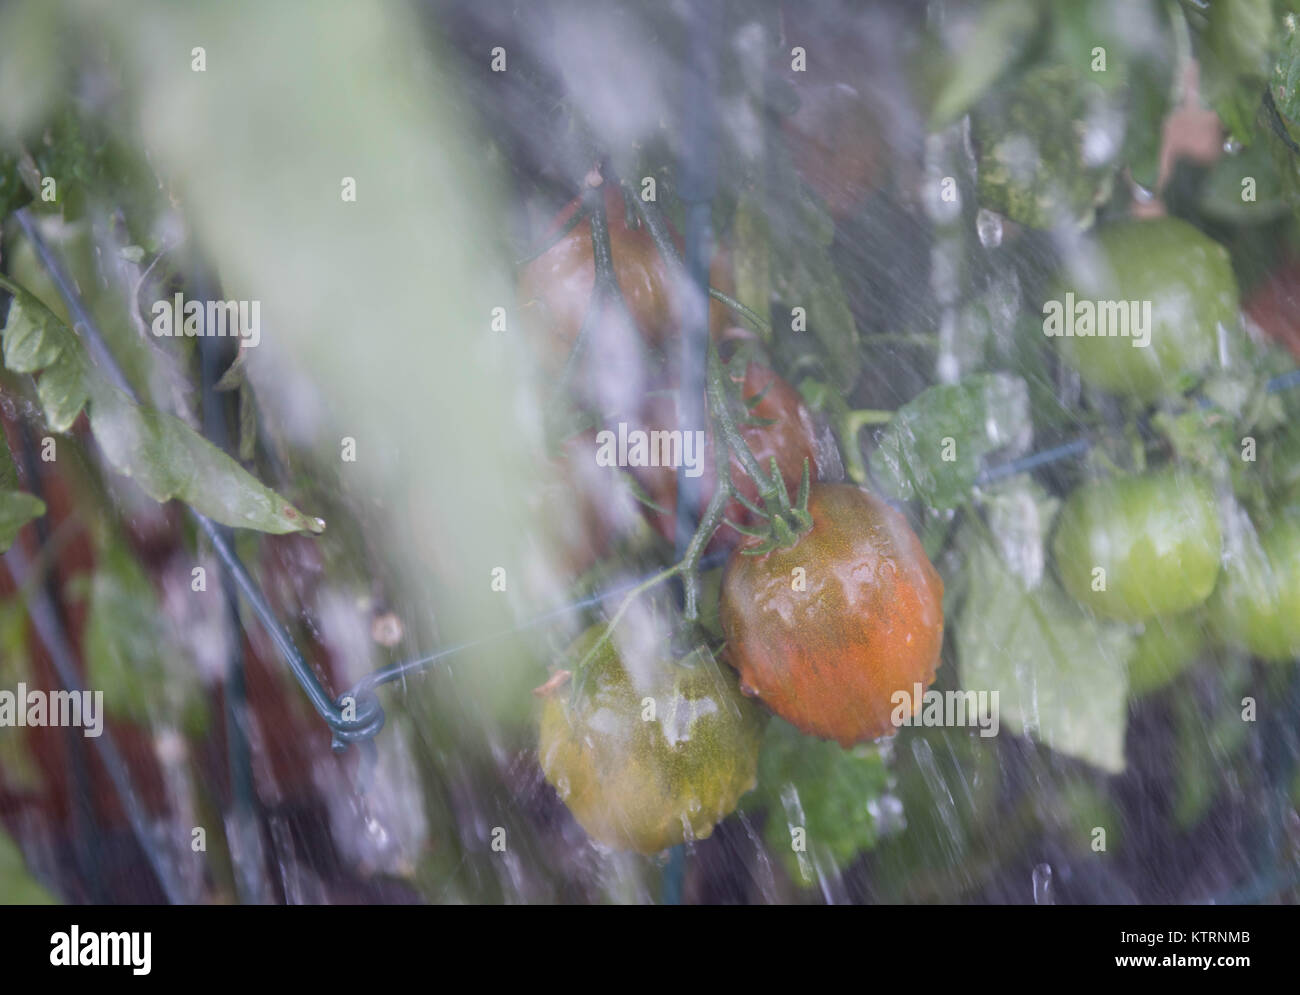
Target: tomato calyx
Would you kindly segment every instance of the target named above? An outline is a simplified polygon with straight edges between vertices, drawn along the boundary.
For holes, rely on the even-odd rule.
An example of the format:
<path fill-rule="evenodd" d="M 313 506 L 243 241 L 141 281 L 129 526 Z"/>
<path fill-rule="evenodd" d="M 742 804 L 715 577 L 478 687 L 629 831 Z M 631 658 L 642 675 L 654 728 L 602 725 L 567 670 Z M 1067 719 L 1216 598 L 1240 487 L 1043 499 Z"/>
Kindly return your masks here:
<path fill-rule="evenodd" d="M 734 491 L 735 498 L 753 513 L 768 522 L 765 528 L 751 528 L 724 518 L 725 523 L 743 535 L 763 539 L 759 544 L 741 549 L 742 555 L 758 556 L 782 548 L 792 547 L 812 526 L 812 518 L 808 508 L 810 485 L 810 464 L 808 458 L 804 459 L 800 485 L 796 500 L 792 503 L 775 458 L 771 459 L 770 471 L 778 506 L 773 512 L 761 508 Z"/>

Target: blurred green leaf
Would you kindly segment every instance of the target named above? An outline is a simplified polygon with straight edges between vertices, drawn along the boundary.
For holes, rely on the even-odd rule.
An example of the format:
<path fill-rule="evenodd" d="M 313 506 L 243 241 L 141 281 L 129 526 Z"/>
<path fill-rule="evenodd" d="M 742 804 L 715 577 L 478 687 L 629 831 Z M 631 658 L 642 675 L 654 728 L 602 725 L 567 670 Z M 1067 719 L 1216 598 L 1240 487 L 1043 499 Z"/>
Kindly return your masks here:
<path fill-rule="evenodd" d="M 18 845 L 0 828 L 0 905 L 48 905 L 59 904 L 59 900 L 33 877 Z"/>
<path fill-rule="evenodd" d="M 872 876 L 888 901 L 952 901 L 979 882 L 990 870 L 986 826 L 991 817 L 998 820 L 997 831 L 1008 832 L 997 802 L 1001 778 L 995 742 L 967 729 L 930 728 L 900 734 L 895 749 L 898 800 L 901 804 L 906 828 L 882 840 L 872 858 Z"/>
<path fill-rule="evenodd" d="M 858 380 L 862 367 L 859 331 L 833 260 L 831 245 L 834 238 L 834 225 L 829 215 L 807 195 L 799 195 L 791 202 L 783 202 L 769 222 L 783 237 L 772 243 L 775 265 L 772 277 L 778 295 L 787 308 L 802 307 L 806 313 L 807 332 L 792 330 L 788 320 L 774 331 L 778 337 L 796 338 L 811 332 L 823 357 L 826 374 L 841 391 L 848 392 Z"/>
<path fill-rule="evenodd" d="M 1280 22 L 1282 27 L 1278 57 L 1271 78 L 1271 85 L 1274 101 L 1280 113 L 1293 125 L 1300 125 L 1300 15 L 1292 4 L 1292 9 L 1284 11 Z"/>
<path fill-rule="evenodd" d="M 1268 82 L 1278 48 L 1280 22 L 1276 20 L 1272 0 L 1234 0 L 1234 3 L 1215 3 L 1210 6 L 1207 25 L 1198 38 L 1197 54 L 1200 62 L 1201 86 L 1204 98 L 1219 115 L 1229 136 L 1247 145 L 1252 139 L 1264 89 Z"/>
<path fill-rule="evenodd" d="M 1012 456 L 1027 450 L 1032 440 L 1028 389 L 1021 378 L 1002 373 L 983 373 L 970 376 L 958 384 L 932 386 L 901 407 L 883 431 L 869 461 L 874 479 L 889 496 L 902 500 L 917 498 L 936 510 L 956 507 L 966 499 L 989 455 L 1000 451 Z"/>
<path fill-rule="evenodd" d="M 155 500 L 181 499 L 208 517 L 223 524 L 277 534 L 301 531 L 323 532 L 324 522 L 304 515 L 281 496 L 260 483 L 233 460 L 176 417 L 137 405 L 118 389 L 106 386 L 97 389 L 92 406 L 91 428 L 103 450 L 118 472 L 135 480 Z"/>
<path fill-rule="evenodd" d="M 46 510 L 44 503 L 33 495 L 19 490 L 18 474 L 3 433 L 0 429 L 0 553 L 6 551 L 14 540 L 19 530 L 30 521 L 44 514 Z"/>
<path fill-rule="evenodd" d="M 1026 735 L 1059 752 L 1079 758 L 1113 773 L 1123 771 L 1127 682 L 1126 669 L 1134 638 L 1130 630 L 1101 623 L 1081 611 L 1049 575 L 1033 590 L 1008 569 L 996 551 L 967 528 L 968 597 L 955 627 L 962 688 L 999 693 L 1001 723 L 1011 732 Z"/>
<path fill-rule="evenodd" d="M 1032 0 L 996 0 L 983 10 L 977 23 L 956 54 L 933 100 L 930 115 L 930 128 L 937 130 L 947 126 L 961 117 L 1023 52 L 1039 26 L 1042 6 Z"/>
<path fill-rule="evenodd" d="M 1080 67 L 1048 64 L 1033 68 L 1018 79 L 1013 87 L 995 90 L 971 112 L 971 136 L 977 151 L 979 205 L 1030 227 L 1046 229 L 1066 222 L 1082 228 L 1090 224 L 1097 206 L 1109 197 L 1124 135 L 1124 116 L 1121 107 Z"/>
<path fill-rule="evenodd" d="M 793 881 L 809 887 L 818 882 L 814 860 L 825 870 L 842 870 L 861 852 L 871 849 L 888 826 L 882 825 L 882 799 L 889 787 L 889 773 L 878 747 L 863 744 L 846 750 L 834 743 L 805 736 L 789 724 L 775 717 L 768 723 L 759 758 L 758 792 L 747 804 L 766 808 L 764 837 L 769 850 L 779 856 Z M 807 850 L 799 853 L 792 846 L 792 829 L 803 828 Z"/>
<path fill-rule="evenodd" d="M 127 547 L 115 543 L 102 550 L 91 583 L 91 597 L 85 637 L 85 652 L 88 687 L 103 691 L 106 711 L 115 717 L 143 724 L 159 721 L 197 735 L 205 729 L 207 709 L 199 676 L 180 650 L 163 616 L 155 588 Z"/>

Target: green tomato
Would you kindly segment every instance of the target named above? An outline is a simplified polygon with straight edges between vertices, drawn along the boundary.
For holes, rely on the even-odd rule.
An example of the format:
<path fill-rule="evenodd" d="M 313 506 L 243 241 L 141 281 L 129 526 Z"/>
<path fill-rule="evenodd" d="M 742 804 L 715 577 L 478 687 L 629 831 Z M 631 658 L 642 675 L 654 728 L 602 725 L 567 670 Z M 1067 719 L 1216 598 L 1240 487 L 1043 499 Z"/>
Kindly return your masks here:
<path fill-rule="evenodd" d="M 1260 534 L 1258 545 L 1247 544 L 1240 556 L 1228 558 L 1223 578 L 1210 603 L 1212 624 L 1217 634 L 1227 642 L 1265 660 L 1288 661 L 1300 656 L 1300 519 L 1289 517 L 1279 520 Z"/>
<path fill-rule="evenodd" d="M 1148 621 L 1137 641 L 1128 665 L 1129 694 L 1132 699 L 1160 690 L 1173 681 L 1199 656 L 1205 642 L 1205 634 L 1200 613 L 1191 613 L 1168 618 L 1155 618 Z"/>
<path fill-rule="evenodd" d="M 1213 490 L 1206 480 L 1186 473 L 1167 471 L 1095 481 L 1081 485 L 1070 496 L 1059 517 L 1053 544 L 1055 566 L 1064 586 L 1080 603 L 1099 616 L 1133 622 L 1190 610 L 1206 600 L 1214 588 L 1220 566 L 1221 532 Z"/>
<path fill-rule="evenodd" d="M 1186 222 L 1169 217 L 1144 221 L 1125 221 L 1103 228 L 1089 245 L 1071 260 L 1050 286 L 1043 305 L 1044 331 L 1059 343 L 1064 358 L 1091 386 L 1148 403 L 1185 389 L 1188 377 L 1209 368 L 1217 356 L 1219 325 L 1232 328 L 1238 319 L 1238 290 L 1227 250 Z M 1120 313 L 1103 305 L 1122 304 L 1128 327 L 1119 325 Z M 1091 334 L 1084 334 L 1086 311 L 1092 308 Z"/>
<path fill-rule="evenodd" d="M 608 846 L 652 854 L 684 841 L 709 837 L 715 824 L 734 811 L 741 796 L 756 785 L 758 756 L 764 716 L 759 708 L 740 693 L 734 675 L 723 670 L 703 646 L 677 661 L 665 653 L 629 648 L 626 661 L 616 632 L 593 656 L 576 696 L 563 684 L 544 698 L 538 754 L 545 776 L 589 835 Z M 605 631 L 604 624 L 589 628 L 569 649 L 569 660 L 580 661 Z"/>

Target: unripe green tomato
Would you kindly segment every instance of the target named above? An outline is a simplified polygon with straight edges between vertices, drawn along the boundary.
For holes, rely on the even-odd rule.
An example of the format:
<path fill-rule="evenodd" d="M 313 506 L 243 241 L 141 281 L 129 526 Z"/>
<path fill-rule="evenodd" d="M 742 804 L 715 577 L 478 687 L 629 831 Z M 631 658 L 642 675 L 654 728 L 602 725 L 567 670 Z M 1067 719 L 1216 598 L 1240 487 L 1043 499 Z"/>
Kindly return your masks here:
<path fill-rule="evenodd" d="M 677 661 L 666 653 L 640 652 L 625 662 L 616 634 L 594 655 L 574 702 L 569 684 L 561 685 L 544 698 L 538 755 L 545 776 L 589 835 L 608 846 L 652 854 L 684 841 L 709 837 L 715 824 L 734 811 L 741 796 L 756 785 L 758 753 L 765 715 L 740 692 L 734 675 L 723 669 L 703 646 Z M 606 630 L 598 623 L 580 636 L 567 653 L 572 662 L 580 661 Z"/>
<path fill-rule="evenodd" d="M 1187 611 L 1207 600 L 1220 572 L 1221 532 L 1213 489 L 1204 479 L 1184 472 L 1167 471 L 1095 481 L 1081 485 L 1070 495 L 1059 517 L 1053 544 L 1055 564 L 1063 585 L 1079 602 L 1098 616 L 1133 622 Z"/>
<path fill-rule="evenodd" d="M 1288 661 L 1300 656 L 1300 519 L 1292 517 L 1277 522 L 1260 534 L 1258 547 L 1247 547 L 1242 556 L 1230 558 L 1224 570 L 1224 576 L 1210 603 L 1211 620 L 1217 634 L 1227 642 L 1244 649 L 1265 660 Z"/>
<path fill-rule="evenodd" d="M 1200 613 L 1190 613 L 1168 618 L 1154 618 L 1145 623 L 1128 664 L 1129 696 L 1135 698 L 1160 690 L 1180 675 L 1199 655 L 1205 643 L 1204 620 Z"/>
<path fill-rule="evenodd" d="M 1217 356 L 1219 324 L 1231 329 L 1238 320 L 1238 290 L 1227 250 L 1183 220 L 1167 217 L 1151 220 L 1122 222 L 1101 228 L 1089 247 L 1085 247 L 1049 287 L 1043 308 L 1046 334 L 1057 303 L 1064 323 L 1060 331 L 1083 329 L 1079 312 L 1086 300 L 1096 309 L 1093 333 L 1102 327 L 1102 303 L 1122 303 L 1130 321 L 1127 337 L 1115 311 L 1105 318 L 1107 335 L 1053 334 L 1065 360 L 1078 371 L 1085 382 L 1097 388 L 1149 402 L 1181 390 L 1180 377 L 1208 369 Z M 1149 302 L 1151 322 L 1141 332 L 1131 323 L 1134 318 L 1141 322 Z M 1073 293 L 1074 325 L 1071 318 L 1067 293 Z"/>

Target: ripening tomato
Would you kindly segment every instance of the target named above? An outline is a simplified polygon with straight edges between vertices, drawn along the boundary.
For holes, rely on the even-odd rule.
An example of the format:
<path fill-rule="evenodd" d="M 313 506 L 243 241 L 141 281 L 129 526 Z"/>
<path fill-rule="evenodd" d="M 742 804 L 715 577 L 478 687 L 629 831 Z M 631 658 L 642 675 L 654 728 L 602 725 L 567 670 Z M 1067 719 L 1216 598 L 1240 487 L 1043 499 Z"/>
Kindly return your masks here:
<path fill-rule="evenodd" d="M 589 220 L 584 219 L 547 251 L 524 267 L 520 280 L 519 300 L 536 315 L 536 325 L 546 330 L 549 340 L 543 353 L 554 366 L 562 366 L 577 339 L 590 304 L 596 277 Z M 660 349 L 667 348 L 680 329 L 681 318 L 671 286 L 670 269 L 660 255 L 652 237 L 636 216 L 630 224 L 626 203 L 616 184 L 604 183 L 604 198 L 615 278 L 635 327 L 646 343 Z M 624 330 L 609 315 L 594 329 L 593 351 L 602 356 L 629 346 L 620 340 Z M 724 253 L 715 257 L 710 281 L 724 291 L 730 286 Z M 573 200 L 558 214 L 549 231 L 553 233 L 561 229 L 581 207 L 581 198 Z M 728 313 L 723 306 L 711 301 L 710 322 L 714 330 L 724 324 Z M 681 250 L 680 237 L 672 235 Z"/>
<path fill-rule="evenodd" d="M 1288 349 L 1300 361 L 1300 261 L 1290 261 L 1282 265 L 1251 292 L 1244 306 L 1245 312 L 1274 340 Z"/>
<path fill-rule="evenodd" d="M 933 683 L 943 641 L 943 583 L 902 515 L 868 492 L 847 484 L 817 484 L 811 488 L 808 508 L 814 524 L 792 547 L 757 555 L 744 553 L 759 540 L 749 539 L 731 555 L 724 574 L 720 612 L 729 661 L 740 671 L 742 689 L 757 695 L 773 711 L 807 733 L 849 745 L 894 732 L 895 693 L 904 691 L 914 713 L 922 704 L 914 690 Z"/>
<path fill-rule="evenodd" d="M 868 97 L 866 88 L 839 80 L 831 84 L 808 83 L 795 84 L 800 107 L 781 122 L 795 167 L 801 178 L 820 196 L 834 216 L 840 217 L 848 213 L 881 184 L 885 165 L 885 147 L 881 139 L 877 113 Z"/>
<path fill-rule="evenodd" d="M 1177 470 L 1163 471 L 1088 482 L 1075 489 L 1059 515 L 1053 546 L 1056 569 L 1065 588 L 1083 605 L 1099 616 L 1134 622 L 1188 611 L 1205 601 L 1213 590 L 1220 570 L 1221 531 L 1213 487 L 1201 477 Z"/>
<path fill-rule="evenodd" d="M 1210 615 L 1215 631 L 1228 642 L 1268 661 L 1287 661 L 1300 657 L 1300 516 L 1300 509 L 1292 505 L 1287 514 L 1258 535 L 1258 544 L 1247 543 L 1240 555 L 1227 558 L 1223 578 L 1210 601 Z"/>
<path fill-rule="evenodd" d="M 837 18 L 809 9 L 808 4 L 788 4 L 781 15 L 788 46 L 778 58 L 777 68 L 797 100 L 797 105 L 780 125 L 795 168 L 802 180 L 823 200 L 833 217 L 843 218 L 886 181 L 889 144 L 883 140 L 883 127 L 887 119 L 887 103 L 880 98 L 881 84 L 873 69 L 872 40 Z M 796 50 L 804 54 L 797 69 L 791 57 Z"/>
<path fill-rule="evenodd" d="M 751 361 L 747 366 L 740 396 L 752 404 L 740 424 L 740 432 L 763 469 L 770 472 L 770 461 L 775 458 L 790 495 L 797 494 L 805 459 L 809 460 L 810 480 L 818 479 L 817 430 L 811 414 L 794 386 L 764 365 Z M 649 467 L 635 471 L 651 499 L 666 512 L 645 509 L 655 529 L 671 542 L 675 535 L 677 472 L 673 467 Z M 706 429 L 697 514 L 703 513 L 716 487 L 717 479 L 711 429 Z M 668 401 L 650 407 L 650 430 L 676 430 L 678 423 L 675 405 Z M 730 456 L 731 477 L 748 501 L 757 503 L 758 489 L 733 452 Z M 725 512 L 727 518 L 740 524 L 754 524 L 756 517 L 738 501 L 732 499 Z M 716 534 L 710 549 L 734 545 L 740 535 L 725 525 Z"/>
<path fill-rule="evenodd" d="M 1090 386 L 1150 402 L 1180 390 L 1182 376 L 1207 370 L 1217 357 L 1219 327 L 1233 328 L 1238 320 L 1238 290 L 1227 250 L 1183 220 L 1166 217 L 1142 221 L 1126 221 L 1106 226 L 1070 262 L 1049 289 L 1043 305 L 1044 328 L 1060 345 L 1064 358 Z M 1143 327 L 1149 306 L 1150 328 Z"/>
<path fill-rule="evenodd" d="M 676 660 L 661 647 L 631 646 L 619 630 L 595 653 L 575 702 L 566 683 L 547 691 L 543 700 L 538 753 L 545 777 L 589 835 L 608 846 L 652 854 L 687 840 L 706 838 L 756 783 L 758 752 L 764 721 L 761 710 L 739 693 L 734 679 L 703 646 Z M 572 662 L 580 661 L 606 630 L 601 623 L 583 633 L 566 654 Z"/>

